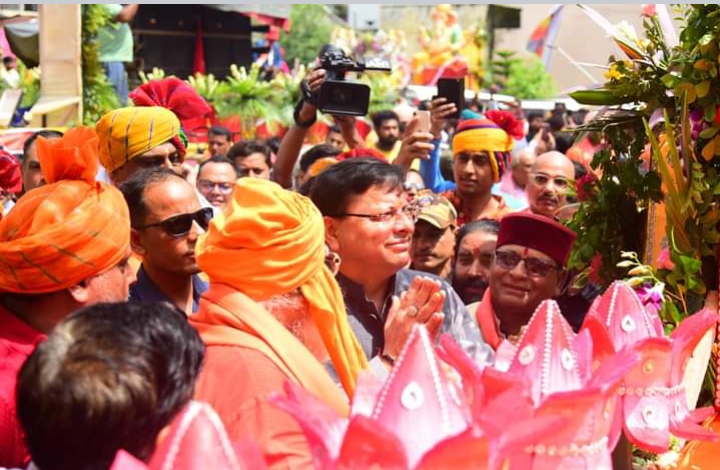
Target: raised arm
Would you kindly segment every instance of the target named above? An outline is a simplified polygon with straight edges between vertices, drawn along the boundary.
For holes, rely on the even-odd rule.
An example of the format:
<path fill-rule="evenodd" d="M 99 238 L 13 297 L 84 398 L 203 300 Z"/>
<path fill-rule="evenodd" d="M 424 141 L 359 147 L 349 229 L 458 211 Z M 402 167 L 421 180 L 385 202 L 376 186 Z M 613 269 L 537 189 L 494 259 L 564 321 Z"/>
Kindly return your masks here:
<path fill-rule="evenodd" d="M 129 4 L 125 5 L 118 15 L 114 19 L 115 21 L 124 23 L 128 23 L 132 21 L 137 13 L 140 4 Z"/>
<path fill-rule="evenodd" d="M 356 118 L 352 116 L 333 116 L 336 123 L 340 128 L 344 139 L 347 145 L 351 149 L 362 148 L 366 147 L 365 141 L 356 128 Z"/>
<path fill-rule="evenodd" d="M 292 175 L 293 169 L 298 158 L 306 135 L 310 127 L 315 123 L 317 109 L 315 105 L 303 100 L 294 116 L 296 122 L 290 128 L 283 138 L 279 149 L 273 171 L 272 179 L 286 189 L 292 187 Z M 325 79 L 326 72 L 321 68 L 310 73 L 307 78 L 307 85 L 312 92 L 317 92 Z"/>
<path fill-rule="evenodd" d="M 427 188 L 437 193 L 455 188 L 455 183 L 451 181 L 447 181 L 443 178 L 440 167 L 441 143 L 441 133 L 447 119 L 451 115 L 456 111 L 456 107 L 454 103 L 446 103 L 446 98 L 437 98 L 431 102 L 431 132 L 433 135 L 433 149 L 429 155 L 429 159 L 421 161 L 420 172 L 426 187 Z"/>

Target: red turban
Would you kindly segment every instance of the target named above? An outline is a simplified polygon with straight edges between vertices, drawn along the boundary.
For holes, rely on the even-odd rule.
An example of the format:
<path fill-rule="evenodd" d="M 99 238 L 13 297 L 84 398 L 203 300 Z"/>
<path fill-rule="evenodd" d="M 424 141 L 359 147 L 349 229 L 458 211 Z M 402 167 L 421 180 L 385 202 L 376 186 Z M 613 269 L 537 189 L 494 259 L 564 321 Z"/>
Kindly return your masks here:
<path fill-rule="evenodd" d="M 10 193 L 19 193 L 22 189 L 22 178 L 20 164 L 16 157 L 4 150 L 0 149 L 0 188 Z"/>
<path fill-rule="evenodd" d="M 128 95 L 136 106 L 150 107 L 159 106 L 171 111 L 182 121 L 205 116 L 213 112 L 205 100 L 186 82 L 174 77 L 158 80 L 154 80 L 139 86 Z"/>

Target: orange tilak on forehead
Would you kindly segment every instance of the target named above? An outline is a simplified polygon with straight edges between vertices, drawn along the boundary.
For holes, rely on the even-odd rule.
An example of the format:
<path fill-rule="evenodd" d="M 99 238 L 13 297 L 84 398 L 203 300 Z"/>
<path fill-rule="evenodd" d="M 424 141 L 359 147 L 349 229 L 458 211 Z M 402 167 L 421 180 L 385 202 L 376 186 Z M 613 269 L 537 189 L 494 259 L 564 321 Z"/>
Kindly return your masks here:
<path fill-rule="evenodd" d="M 529 253 L 529 249 L 528 247 L 524 247 L 523 254 L 523 256 L 527 256 Z"/>

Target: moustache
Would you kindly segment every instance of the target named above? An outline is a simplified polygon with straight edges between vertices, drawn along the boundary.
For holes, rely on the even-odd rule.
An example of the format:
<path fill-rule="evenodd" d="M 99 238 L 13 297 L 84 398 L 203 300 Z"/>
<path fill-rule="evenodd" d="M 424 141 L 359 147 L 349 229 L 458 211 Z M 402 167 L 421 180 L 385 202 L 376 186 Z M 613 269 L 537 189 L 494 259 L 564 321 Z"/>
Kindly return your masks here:
<path fill-rule="evenodd" d="M 543 195 L 538 198 L 539 201 L 545 201 L 550 202 L 554 204 L 558 204 L 559 202 L 558 198 L 548 195 Z"/>
<path fill-rule="evenodd" d="M 487 289 L 489 287 L 489 283 L 485 280 L 481 278 L 471 278 L 462 280 L 456 279 L 454 280 L 453 285 L 457 290 L 468 290 L 472 289 L 483 290 Z"/>

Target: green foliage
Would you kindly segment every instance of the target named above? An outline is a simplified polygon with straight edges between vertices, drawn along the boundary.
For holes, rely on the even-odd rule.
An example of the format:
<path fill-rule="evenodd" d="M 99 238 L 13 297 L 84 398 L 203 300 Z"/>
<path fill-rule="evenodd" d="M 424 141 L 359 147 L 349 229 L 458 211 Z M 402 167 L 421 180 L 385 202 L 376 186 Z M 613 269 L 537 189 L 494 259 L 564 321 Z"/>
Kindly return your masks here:
<path fill-rule="evenodd" d="M 22 98 L 19 106 L 23 108 L 30 108 L 39 100 L 40 94 L 40 79 L 41 75 L 39 67 L 29 68 L 19 59 L 17 59 L 17 69 L 21 78 L 20 85 L 22 92 Z"/>
<path fill-rule="evenodd" d="M 542 62 L 537 56 L 533 55 L 525 59 L 519 59 L 514 51 L 500 50 L 496 52 L 497 57 L 491 61 L 491 71 L 492 83 L 499 86 L 502 92 L 513 96 L 519 99 L 537 99 L 550 98 L 556 96 L 556 89 L 551 75 L 547 73 Z"/>
<path fill-rule="evenodd" d="M 551 75 L 547 73 L 542 62 L 537 56 L 533 55 L 528 59 L 511 63 L 505 88 L 503 92 L 519 99 L 536 99 L 551 98 L 556 96 L 556 89 Z"/>
<path fill-rule="evenodd" d="M 291 9 L 290 20 L 291 28 L 288 33 L 283 32 L 281 38 L 281 44 L 285 51 L 286 61 L 291 65 L 297 58 L 301 64 L 310 64 L 316 57 L 321 47 L 330 41 L 333 28 L 333 24 L 328 13 L 326 5 L 318 4 L 294 4 Z"/>
<path fill-rule="evenodd" d="M 583 202 L 571 224 L 581 231 L 570 261 L 577 270 L 589 266 L 596 251 L 602 258 L 601 283 L 605 285 L 621 276 L 616 267 L 619 250 L 643 252 L 641 246 L 633 246 L 625 228 L 629 222 L 621 214 L 644 211 L 650 201 L 663 201 L 666 218 L 669 260 L 652 275 L 665 285 L 666 300 L 661 315 L 666 325 L 671 328 L 702 305 L 707 289 L 704 270 L 716 265 L 719 245 L 720 195 L 720 124 L 718 109 L 720 102 L 719 54 L 720 50 L 720 5 L 679 6 L 680 45 L 669 47 L 665 41 L 665 33 L 656 16 L 644 19 L 644 38 L 638 38 L 630 27 L 621 26 L 615 40 L 627 55 L 624 60 L 611 56 L 605 83 L 601 89 L 587 90 L 572 94 L 573 98 L 583 103 L 599 105 L 625 104 L 626 111 L 617 110 L 602 116 L 585 128 L 589 131 L 601 132 L 606 142 L 605 148 L 596 154 L 593 167 L 602 170 L 602 176 L 596 187 L 597 197 Z M 640 156 L 646 146 L 651 150 L 652 162 L 643 164 Z M 663 116 L 662 124 L 651 129 L 647 123 L 653 116 Z M 641 224 L 637 221 L 631 225 L 637 232 Z"/>
<path fill-rule="evenodd" d="M 640 155 L 645 141 L 632 136 L 642 136 L 644 132 L 642 121 L 626 120 L 622 126 L 610 126 L 605 129 L 604 135 L 609 145 L 595 154 L 591 165 L 593 169 L 602 171 L 602 177 L 591 183 L 594 196 L 583 201 L 569 225 L 578 235 L 569 262 L 569 267 L 578 271 L 588 270 L 597 255 L 602 261 L 599 272 L 593 273 L 596 281 L 606 287 L 614 280 L 625 277 L 625 270 L 618 266 L 623 251 L 641 251 L 640 228 L 642 224 L 643 210 L 649 200 L 659 201 L 663 198 L 660 189 L 660 179 L 655 172 L 644 172 Z"/>
<path fill-rule="evenodd" d="M 515 51 L 505 50 L 499 50 L 495 52 L 497 57 L 490 62 L 490 71 L 493 83 L 497 85 L 503 90 L 506 86 L 511 74 L 511 67 L 520 60 L 515 55 Z"/>
<path fill-rule="evenodd" d="M 99 58 L 99 47 L 97 37 L 98 32 L 111 19 L 103 4 L 84 4 L 82 8 L 82 71 L 83 93 L 83 122 L 87 125 L 93 125 L 107 112 L 120 106 L 119 101 L 105 73 Z"/>
<path fill-rule="evenodd" d="M 388 74 L 370 72 L 363 75 L 360 80 L 370 86 L 371 90 L 369 109 L 368 114 L 371 115 L 379 111 L 391 109 L 397 104 L 399 97 L 399 91 L 396 85 Z"/>

